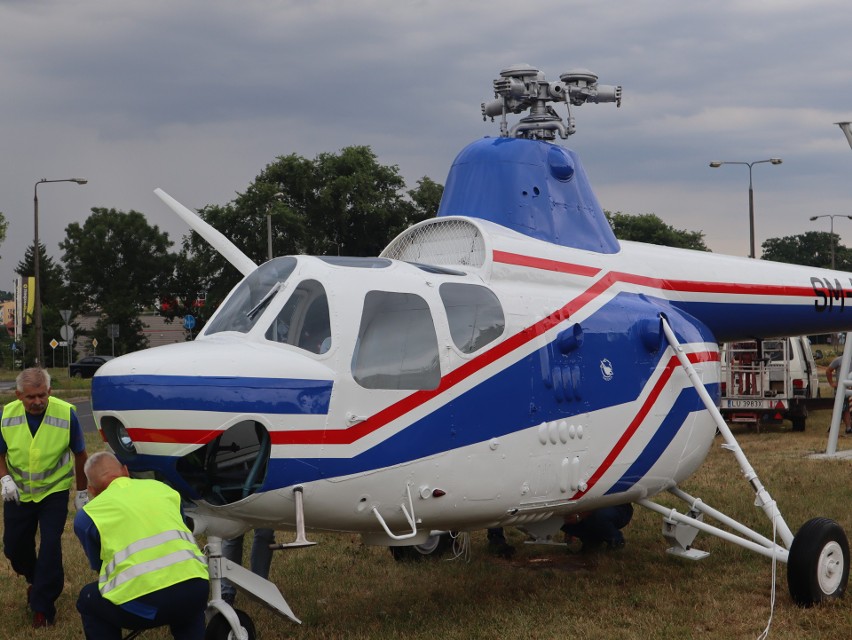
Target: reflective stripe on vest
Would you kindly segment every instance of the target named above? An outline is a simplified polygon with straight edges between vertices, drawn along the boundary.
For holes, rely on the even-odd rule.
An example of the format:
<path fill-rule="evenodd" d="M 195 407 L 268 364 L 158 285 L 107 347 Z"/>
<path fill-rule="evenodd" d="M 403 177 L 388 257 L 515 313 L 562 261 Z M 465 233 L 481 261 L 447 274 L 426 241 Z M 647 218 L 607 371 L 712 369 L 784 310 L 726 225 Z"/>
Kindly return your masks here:
<path fill-rule="evenodd" d="M 133 542 L 124 549 L 115 553 L 111 562 L 106 565 L 103 572 L 107 575 L 111 574 L 115 569 L 118 564 L 124 561 L 133 554 L 165 543 L 173 540 L 182 539 L 194 545 L 196 543 L 193 536 L 188 532 L 172 530 L 153 535 L 147 538 Z M 101 576 L 100 582 L 106 582 L 105 576 Z"/>
<path fill-rule="evenodd" d="M 99 588 L 102 595 L 106 597 L 109 592 L 127 582 L 133 579 L 154 571 L 161 570 L 188 560 L 195 560 L 202 566 L 205 564 L 202 558 L 198 557 L 193 551 L 187 549 L 183 549 L 171 553 L 165 556 L 135 565 L 123 571 L 111 580 L 108 580 L 104 574 L 99 577 Z"/>
<path fill-rule="evenodd" d="M 18 468 L 11 464 L 7 464 L 8 469 L 12 475 L 16 476 L 16 480 L 19 484 L 19 488 L 28 493 L 33 495 L 37 495 L 48 492 L 58 484 L 73 477 L 72 467 L 70 466 L 71 456 L 70 450 L 67 450 L 54 467 L 44 472 L 30 473 Z M 66 473 L 54 479 L 51 483 L 45 485 L 33 484 L 43 481 L 60 470 L 68 464 Z"/>
<path fill-rule="evenodd" d="M 21 502 L 37 502 L 55 492 L 70 489 L 73 476 L 73 465 L 70 441 L 71 413 L 75 406 L 57 398 L 49 398 L 46 409 L 35 435 L 30 430 L 24 406 L 19 399 L 4 406 L 0 423 L 7 446 L 6 461 L 9 472 L 19 487 Z"/>

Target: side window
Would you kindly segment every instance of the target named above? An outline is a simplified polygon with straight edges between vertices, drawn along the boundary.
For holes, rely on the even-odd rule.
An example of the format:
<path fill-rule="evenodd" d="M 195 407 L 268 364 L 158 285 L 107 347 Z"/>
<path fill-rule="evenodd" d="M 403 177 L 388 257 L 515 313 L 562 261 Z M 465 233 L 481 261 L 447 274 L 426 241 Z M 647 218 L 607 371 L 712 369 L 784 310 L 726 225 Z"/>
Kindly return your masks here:
<path fill-rule="evenodd" d="M 440 381 L 440 373 L 438 343 L 433 320 L 427 304 L 421 297 L 413 294 L 373 291 L 366 294 L 357 343 L 352 361 L 352 373 L 355 380 L 362 386 L 369 389 L 435 389 Z"/>
<path fill-rule="evenodd" d="M 331 345 L 331 337 L 328 301 L 325 290 L 321 284 L 314 280 L 306 280 L 297 287 L 264 335 L 269 340 L 289 344 L 316 354 L 326 353 Z"/>
<path fill-rule="evenodd" d="M 476 285 L 453 283 L 443 283 L 440 288 L 440 295 L 446 310 L 451 336 L 457 348 L 464 353 L 473 353 L 496 339 L 503 333 L 505 325 L 504 315 L 499 301 L 493 292 L 485 287 Z"/>

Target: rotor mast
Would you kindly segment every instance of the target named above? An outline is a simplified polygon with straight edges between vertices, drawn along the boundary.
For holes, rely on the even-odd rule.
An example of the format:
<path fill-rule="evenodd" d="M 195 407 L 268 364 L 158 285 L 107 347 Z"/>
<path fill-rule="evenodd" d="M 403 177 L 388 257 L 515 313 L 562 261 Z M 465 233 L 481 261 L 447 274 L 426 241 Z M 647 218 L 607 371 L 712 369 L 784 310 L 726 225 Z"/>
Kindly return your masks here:
<path fill-rule="evenodd" d="M 560 82 L 548 82 L 541 71 L 526 64 L 517 64 L 502 70 L 499 77 L 493 81 L 495 100 L 480 104 L 483 120 L 500 116 L 500 136 L 552 141 L 558 135 L 564 139 L 576 132 L 575 120 L 571 112 L 571 106 L 579 106 L 588 102 L 596 103 L 613 102 L 620 108 L 622 93 L 621 86 L 601 85 L 597 84 L 598 76 L 589 70 L 580 68 L 567 71 L 560 75 Z M 509 129 L 507 118 L 508 113 L 519 114 L 526 112 L 530 113 Z M 568 114 L 565 122 L 549 103 L 565 103 Z"/>

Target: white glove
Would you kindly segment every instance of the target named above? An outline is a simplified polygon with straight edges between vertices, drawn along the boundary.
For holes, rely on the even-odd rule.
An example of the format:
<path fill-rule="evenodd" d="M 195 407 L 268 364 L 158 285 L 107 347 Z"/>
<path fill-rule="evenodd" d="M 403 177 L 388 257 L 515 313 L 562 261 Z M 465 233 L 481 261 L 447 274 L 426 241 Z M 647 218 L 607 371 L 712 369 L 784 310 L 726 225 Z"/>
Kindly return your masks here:
<path fill-rule="evenodd" d="M 82 491 L 77 491 L 74 502 L 75 508 L 78 511 L 82 510 L 82 509 L 89 501 L 89 495 L 87 490 L 80 490 Z"/>
<path fill-rule="evenodd" d="M 12 501 L 19 503 L 19 491 L 16 484 L 10 475 L 6 475 L 0 478 L 0 483 L 2 483 L 2 494 L 3 500 L 7 502 Z"/>

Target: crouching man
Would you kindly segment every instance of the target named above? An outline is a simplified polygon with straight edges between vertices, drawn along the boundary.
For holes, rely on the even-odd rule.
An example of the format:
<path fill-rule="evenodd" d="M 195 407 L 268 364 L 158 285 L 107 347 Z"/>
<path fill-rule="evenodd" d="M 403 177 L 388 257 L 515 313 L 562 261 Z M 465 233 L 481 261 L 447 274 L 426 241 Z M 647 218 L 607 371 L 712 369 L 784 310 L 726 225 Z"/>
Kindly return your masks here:
<path fill-rule="evenodd" d="M 204 615 L 208 594 L 208 568 L 192 534 L 182 521 L 179 494 L 157 480 L 130 479 L 127 468 L 110 452 L 97 452 L 88 459 L 84 468 L 91 500 L 75 517 L 74 529 L 83 546 L 92 568 L 99 571 L 99 580 L 82 587 L 77 604 L 87 640 L 121 640 L 122 629 L 138 630 L 168 625 L 175 640 L 201 640 L 204 635 Z"/>

